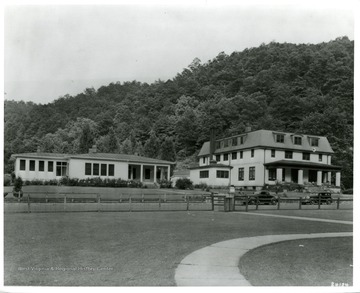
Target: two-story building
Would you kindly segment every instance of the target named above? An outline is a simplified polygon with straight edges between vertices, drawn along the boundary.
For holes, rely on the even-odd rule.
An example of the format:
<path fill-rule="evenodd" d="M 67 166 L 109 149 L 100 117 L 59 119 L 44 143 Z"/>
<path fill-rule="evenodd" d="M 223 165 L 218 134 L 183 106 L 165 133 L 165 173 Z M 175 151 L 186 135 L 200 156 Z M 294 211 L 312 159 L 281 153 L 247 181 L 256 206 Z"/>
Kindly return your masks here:
<path fill-rule="evenodd" d="M 72 178 L 82 179 L 100 177 L 100 178 L 134 180 L 146 183 L 153 183 L 163 179 L 170 180 L 170 171 L 171 167 L 174 163 L 172 162 L 134 155 L 106 153 L 98 153 L 95 146 L 86 154 L 68 154 L 44 153 L 39 151 L 32 153 L 13 154 L 12 157 L 15 161 L 15 175 L 20 177 L 24 180 L 58 180 L 65 176 Z"/>
<path fill-rule="evenodd" d="M 326 137 L 314 135 L 307 135 L 266 130 L 259 130 L 255 131 L 249 131 L 242 134 L 217 140 L 213 139 L 203 144 L 198 156 L 199 162 L 198 166 L 192 167 L 190 171 L 190 179 L 196 184 L 205 183 L 211 186 L 227 186 L 231 185 L 248 188 L 258 189 L 267 184 L 272 185 L 277 182 L 291 182 L 302 184 L 310 182 L 316 185 L 327 183 L 340 187 L 340 167 L 331 164 L 331 158 L 333 151 Z"/>

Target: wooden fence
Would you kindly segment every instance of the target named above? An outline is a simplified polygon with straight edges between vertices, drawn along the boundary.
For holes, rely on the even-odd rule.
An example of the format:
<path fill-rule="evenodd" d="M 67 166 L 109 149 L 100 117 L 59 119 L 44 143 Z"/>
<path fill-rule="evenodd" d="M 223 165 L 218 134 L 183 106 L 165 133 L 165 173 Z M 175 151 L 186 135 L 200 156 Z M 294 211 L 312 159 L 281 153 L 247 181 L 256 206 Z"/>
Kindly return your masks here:
<path fill-rule="evenodd" d="M 331 203 L 322 205 L 320 199 L 316 205 L 305 205 L 304 197 L 294 198 L 280 198 L 273 204 L 266 205 L 261 202 L 257 201 L 252 205 L 251 196 L 231 196 L 227 194 L 182 195 L 176 194 L 118 194 L 117 196 L 107 197 L 97 193 L 42 193 L 28 192 L 22 197 L 7 199 L 5 197 L 4 208 L 5 212 L 70 212 L 93 211 L 99 212 L 114 211 L 127 211 L 129 212 L 138 211 L 234 211 L 269 210 L 322 209 L 326 210 L 333 209 L 353 209 L 353 199 L 337 197 Z"/>

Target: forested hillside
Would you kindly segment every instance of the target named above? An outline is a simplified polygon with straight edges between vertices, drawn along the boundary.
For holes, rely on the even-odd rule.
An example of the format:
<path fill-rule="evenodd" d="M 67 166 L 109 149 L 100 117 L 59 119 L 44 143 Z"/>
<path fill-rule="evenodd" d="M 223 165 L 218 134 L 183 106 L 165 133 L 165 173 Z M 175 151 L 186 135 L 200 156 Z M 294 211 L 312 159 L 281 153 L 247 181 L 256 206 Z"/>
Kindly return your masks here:
<path fill-rule="evenodd" d="M 11 172 L 12 164 L 8 162 L 11 153 L 34 152 L 38 146 L 45 152 L 76 153 L 86 152 L 91 144 L 97 144 L 99 151 L 109 152 L 135 153 L 168 160 L 178 160 L 182 166 L 193 159 L 204 141 L 208 140 L 210 128 L 215 127 L 218 138 L 243 132 L 246 125 L 254 129 L 266 129 L 327 136 L 335 152 L 333 163 L 343 167 L 342 181 L 346 188 L 352 187 L 353 146 L 353 100 L 354 42 L 344 37 L 329 42 L 318 44 L 306 44 L 272 43 L 227 55 L 223 53 L 205 63 L 196 58 L 189 66 L 171 80 L 163 81 L 159 80 L 151 84 L 136 82 L 112 83 L 97 90 L 89 89 L 75 96 L 67 95 L 45 105 L 5 100 L 4 144 L 5 152 L 5 172 Z"/>

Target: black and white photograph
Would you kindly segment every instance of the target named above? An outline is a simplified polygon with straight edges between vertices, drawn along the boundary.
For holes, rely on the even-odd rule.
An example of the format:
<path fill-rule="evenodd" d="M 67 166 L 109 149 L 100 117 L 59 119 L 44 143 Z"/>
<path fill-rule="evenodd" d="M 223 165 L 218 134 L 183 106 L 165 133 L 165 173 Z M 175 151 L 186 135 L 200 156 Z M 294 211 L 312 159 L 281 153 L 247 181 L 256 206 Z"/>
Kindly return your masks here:
<path fill-rule="evenodd" d="M 3 172 L 1 292 L 46 292 L 54 290 L 112 290 L 169 288 L 212 290 L 221 287 L 234 291 L 269 291 L 359 292 L 359 264 L 356 250 L 358 213 L 356 193 L 355 115 L 354 97 L 356 92 L 355 38 L 358 1 L 231 1 L 139 2 L 39 3 L 7 2 L 3 4 L 3 124 L 2 154 Z"/>

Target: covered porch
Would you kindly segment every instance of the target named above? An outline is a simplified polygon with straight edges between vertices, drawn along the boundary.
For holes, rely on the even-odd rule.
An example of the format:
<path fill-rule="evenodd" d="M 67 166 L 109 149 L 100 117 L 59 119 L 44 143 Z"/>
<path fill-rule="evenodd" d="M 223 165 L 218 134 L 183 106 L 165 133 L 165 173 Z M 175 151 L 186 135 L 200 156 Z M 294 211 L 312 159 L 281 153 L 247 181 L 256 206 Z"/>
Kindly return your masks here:
<path fill-rule="evenodd" d="M 305 183 L 312 183 L 319 186 L 325 184 L 340 187 L 341 181 L 341 166 L 330 165 L 310 162 L 295 162 L 284 160 L 264 164 L 265 168 L 265 184 L 275 184 L 276 181 L 288 182 L 292 182 L 297 183 L 302 185 Z"/>
<path fill-rule="evenodd" d="M 170 180 L 170 166 L 159 165 L 139 164 L 129 164 L 128 169 L 128 179 L 130 180 L 134 180 L 142 182 L 155 182 L 153 183 L 163 180 Z"/>

